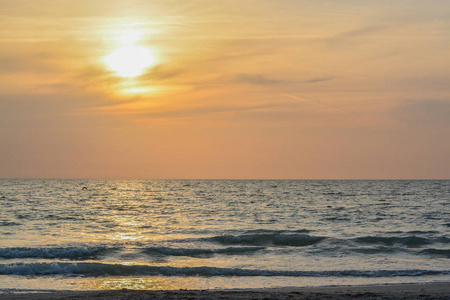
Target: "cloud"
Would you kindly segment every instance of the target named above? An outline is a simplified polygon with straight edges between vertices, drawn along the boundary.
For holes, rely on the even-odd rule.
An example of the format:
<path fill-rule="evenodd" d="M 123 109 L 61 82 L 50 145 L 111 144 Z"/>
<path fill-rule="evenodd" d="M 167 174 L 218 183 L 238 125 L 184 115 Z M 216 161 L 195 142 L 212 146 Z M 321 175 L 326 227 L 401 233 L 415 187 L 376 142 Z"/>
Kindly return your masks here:
<path fill-rule="evenodd" d="M 172 79 L 179 76 L 184 74 L 187 71 L 180 69 L 171 68 L 168 66 L 163 64 L 159 64 L 151 68 L 144 74 L 137 79 L 144 81 L 147 80 L 163 80 Z"/>
<path fill-rule="evenodd" d="M 374 25 L 372 26 L 367 26 L 356 28 L 352 30 L 344 31 L 329 37 L 322 39 L 317 40 L 320 42 L 324 42 L 328 50 L 330 49 L 327 47 L 350 47 L 353 49 L 361 45 L 370 44 L 373 42 L 371 39 L 376 38 L 387 38 L 382 32 L 389 28 L 386 26 L 380 26 Z"/>
<path fill-rule="evenodd" d="M 43 53 L 30 53 L 30 51 L 23 51 L 20 49 L 15 54 L 11 53 L 0 53 L 0 68 L 2 71 L 2 73 L 21 73 L 25 72 L 42 73 L 48 73 L 54 71 L 54 69 L 50 62 L 51 56 L 47 54 Z"/>
<path fill-rule="evenodd" d="M 251 84 L 254 85 L 265 85 L 263 86 L 272 85 L 288 84 L 292 82 L 291 81 L 272 79 L 270 79 L 260 74 L 240 74 L 236 75 L 233 81 L 237 83 Z"/>
<path fill-rule="evenodd" d="M 414 100 L 410 101 L 406 101 L 392 110 L 392 114 L 399 120 L 411 126 L 430 127 L 450 127 L 450 101 L 438 100 Z"/>
<path fill-rule="evenodd" d="M 381 31 L 387 27 L 385 26 L 365 26 L 367 27 L 362 27 L 357 29 L 344 32 L 343 32 L 335 37 L 339 39 L 344 38 L 352 38 L 365 37 L 373 33 L 376 33 Z"/>
<path fill-rule="evenodd" d="M 237 113 L 247 111 L 257 111 L 277 107 L 283 105 L 278 103 L 265 103 L 267 104 L 245 105 L 219 105 L 221 104 L 213 105 L 201 106 L 186 108 L 185 107 L 169 109 L 158 111 L 144 113 L 140 113 L 132 114 L 137 117 L 143 119 L 159 119 L 178 118 L 182 118 L 196 116 L 207 115 L 219 113 Z"/>
<path fill-rule="evenodd" d="M 325 77 L 319 77 L 313 78 L 306 80 L 300 81 L 300 83 L 314 83 L 328 81 L 332 80 L 336 77 L 334 76 L 327 76 Z"/>
<path fill-rule="evenodd" d="M 305 84 L 322 82 L 332 80 L 336 77 L 333 76 L 317 77 L 299 81 L 289 80 L 282 80 L 269 78 L 262 74 L 238 74 L 230 81 L 233 83 L 247 84 L 265 86 L 283 85 L 305 83 Z"/>

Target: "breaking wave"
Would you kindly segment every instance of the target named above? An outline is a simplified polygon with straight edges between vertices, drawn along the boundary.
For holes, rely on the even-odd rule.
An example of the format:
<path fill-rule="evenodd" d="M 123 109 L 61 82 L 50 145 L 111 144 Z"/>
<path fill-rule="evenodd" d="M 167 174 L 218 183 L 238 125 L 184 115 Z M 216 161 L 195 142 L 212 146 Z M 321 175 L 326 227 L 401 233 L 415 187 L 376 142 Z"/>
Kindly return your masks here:
<path fill-rule="evenodd" d="M 271 270 L 246 269 L 236 268 L 198 267 L 181 267 L 159 266 L 135 265 L 106 264 L 100 263 L 55 263 L 29 263 L 7 264 L 0 265 L 0 275 L 42 276 L 58 275 L 99 277 L 102 276 L 200 276 L 204 277 L 221 276 L 227 277 L 236 276 L 255 276 L 272 277 L 276 276 L 293 277 L 392 277 L 409 276 L 446 275 L 450 274 L 450 270 L 422 270 L 418 269 L 410 270 L 357 270 L 311 271 L 293 271 Z"/>
<path fill-rule="evenodd" d="M 325 239 L 325 237 L 316 236 L 312 236 L 307 234 L 299 233 L 257 233 L 255 234 L 229 235 L 224 235 L 216 236 L 206 239 L 209 241 L 215 242 L 224 245 L 249 245 L 253 246 L 264 245 L 289 246 L 297 247 L 313 245 L 318 243 Z"/>
<path fill-rule="evenodd" d="M 450 243 L 450 239 L 445 237 L 435 238 L 431 238 L 419 237 L 415 235 L 411 236 L 401 237 L 402 236 L 394 237 L 370 236 L 360 237 L 353 239 L 354 242 L 362 244 L 377 244 L 389 246 L 396 245 L 402 245 L 408 247 L 419 247 L 428 245 L 436 243 Z"/>
<path fill-rule="evenodd" d="M 142 252 L 153 255 L 180 256 L 200 257 L 211 256 L 217 254 L 232 255 L 236 255 L 245 254 L 265 249 L 265 247 L 231 247 L 219 249 L 182 248 L 161 247 L 149 247 Z"/>

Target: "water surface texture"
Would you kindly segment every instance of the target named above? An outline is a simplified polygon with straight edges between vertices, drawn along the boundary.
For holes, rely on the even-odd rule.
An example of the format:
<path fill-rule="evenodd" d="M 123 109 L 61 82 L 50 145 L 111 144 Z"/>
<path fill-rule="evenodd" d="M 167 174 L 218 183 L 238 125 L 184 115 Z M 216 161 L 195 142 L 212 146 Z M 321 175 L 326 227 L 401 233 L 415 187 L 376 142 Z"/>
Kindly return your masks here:
<path fill-rule="evenodd" d="M 240 288 L 450 281 L 450 181 L 356 181 L 184 180 L 76 180 L 0 179 L 0 291 L 117 289 Z"/>

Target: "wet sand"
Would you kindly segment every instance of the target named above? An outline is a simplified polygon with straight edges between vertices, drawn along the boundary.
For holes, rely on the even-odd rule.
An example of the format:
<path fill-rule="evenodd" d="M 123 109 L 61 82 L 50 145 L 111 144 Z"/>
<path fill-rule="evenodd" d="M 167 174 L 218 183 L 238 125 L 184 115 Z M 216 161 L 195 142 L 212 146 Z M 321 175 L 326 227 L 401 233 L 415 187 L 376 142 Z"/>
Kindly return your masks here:
<path fill-rule="evenodd" d="M 96 291 L 67 291 L 44 293 L 20 293 L 0 294 L 0 299 L 28 300 L 35 299 L 149 299 L 222 299 L 262 299 L 266 300 L 271 299 L 450 299 L 450 283 L 433 283 L 431 284 L 414 284 L 358 286 L 324 287 L 296 288 L 262 289 L 228 290 L 186 290 L 152 291 L 118 290 Z"/>

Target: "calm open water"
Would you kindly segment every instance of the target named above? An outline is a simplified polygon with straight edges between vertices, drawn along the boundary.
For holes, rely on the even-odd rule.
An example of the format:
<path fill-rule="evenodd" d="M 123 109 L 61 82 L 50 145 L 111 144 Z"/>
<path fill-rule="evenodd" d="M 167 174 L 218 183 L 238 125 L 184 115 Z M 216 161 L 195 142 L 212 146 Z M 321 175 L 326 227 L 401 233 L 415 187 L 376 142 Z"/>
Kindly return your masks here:
<path fill-rule="evenodd" d="M 239 288 L 396 283 L 450 281 L 450 181 L 361 181 L 179 180 L 98 180 L 0 179 L 0 291 L 118 289 Z"/>

